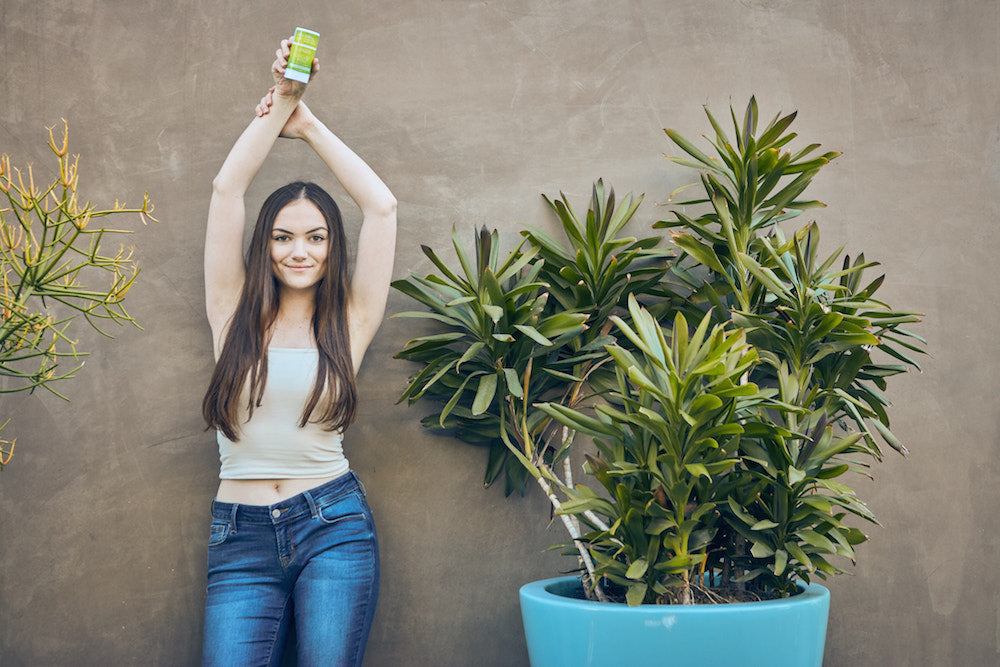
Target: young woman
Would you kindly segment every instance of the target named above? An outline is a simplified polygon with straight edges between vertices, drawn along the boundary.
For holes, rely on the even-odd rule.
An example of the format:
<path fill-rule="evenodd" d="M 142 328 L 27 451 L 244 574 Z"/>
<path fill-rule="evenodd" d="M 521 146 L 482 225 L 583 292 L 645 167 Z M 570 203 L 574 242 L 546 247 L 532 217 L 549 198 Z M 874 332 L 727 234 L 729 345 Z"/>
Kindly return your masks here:
<path fill-rule="evenodd" d="M 283 40 L 272 66 L 274 86 L 259 103 L 253 120 L 238 139 L 213 183 L 205 247 L 206 303 L 217 363 L 202 407 L 208 425 L 217 429 L 221 461 L 220 484 L 212 509 L 203 662 L 208 665 L 270 665 L 280 663 L 288 628 L 295 624 L 300 665 L 361 665 L 378 593 L 379 563 L 375 530 L 363 489 L 342 453 L 342 435 L 356 414 L 355 375 L 382 319 L 388 293 L 395 244 L 396 201 L 380 178 L 301 102 L 306 85 L 283 78 L 290 44 Z M 364 214 L 353 276 L 348 276 L 344 233 L 338 208 L 330 196 L 314 183 L 294 182 L 273 192 L 262 206 L 245 260 L 242 255 L 245 193 L 279 136 L 303 141 L 316 151 Z"/>

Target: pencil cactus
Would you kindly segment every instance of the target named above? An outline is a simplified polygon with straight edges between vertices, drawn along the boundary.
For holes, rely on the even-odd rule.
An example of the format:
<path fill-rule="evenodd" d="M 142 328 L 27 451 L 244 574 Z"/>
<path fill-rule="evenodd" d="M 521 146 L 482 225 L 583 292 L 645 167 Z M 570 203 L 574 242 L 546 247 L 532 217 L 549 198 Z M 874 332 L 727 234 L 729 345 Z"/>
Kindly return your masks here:
<path fill-rule="evenodd" d="M 68 124 L 64 121 L 61 141 L 50 127 L 48 147 L 56 159 L 58 172 L 48 184 L 38 185 L 32 165 L 22 169 L 11 166 L 9 155 L 0 157 L 0 312 L 3 318 L 0 327 L 0 393 L 45 389 L 65 400 L 66 396 L 53 385 L 76 376 L 86 352 L 80 350 L 72 337 L 74 320 L 81 317 L 102 335 L 110 336 L 102 324 L 109 323 L 138 325 L 125 309 L 125 298 L 139 271 L 130 249 L 121 244 L 109 251 L 107 240 L 131 231 L 106 228 L 97 222 L 103 217 L 136 214 L 140 220 L 152 219 L 153 206 L 145 195 L 141 206 L 132 209 L 117 201 L 110 209 L 98 209 L 79 195 L 79 157 L 68 154 Z M 13 455 L 14 441 L 0 441 L 0 469 Z"/>

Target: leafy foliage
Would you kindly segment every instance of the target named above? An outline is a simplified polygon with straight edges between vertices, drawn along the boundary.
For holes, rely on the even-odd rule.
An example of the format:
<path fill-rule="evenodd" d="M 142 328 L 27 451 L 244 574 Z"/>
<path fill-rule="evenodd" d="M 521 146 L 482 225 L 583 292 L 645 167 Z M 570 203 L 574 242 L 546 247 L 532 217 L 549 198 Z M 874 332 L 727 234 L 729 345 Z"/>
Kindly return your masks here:
<path fill-rule="evenodd" d="M 741 127 L 733 113 L 736 148 L 710 112 L 705 110 L 717 134 L 712 144 L 719 156 L 711 159 L 673 129 L 666 133 L 690 158 L 669 158 L 684 165 L 702 169 L 703 198 L 677 203 L 678 207 L 708 203 L 711 209 L 695 219 L 676 209 L 675 220 L 656 223 L 655 228 L 673 227 L 672 238 L 690 259 L 676 264 L 664 292 L 687 311 L 714 306 L 717 320 L 730 320 L 748 331 L 748 340 L 759 349 L 763 362 L 755 379 L 792 375 L 786 398 L 798 405 L 823 410 L 830 422 L 848 418 L 861 432 L 871 453 L 881 456 L 875 435 L 902 452 L 902 444 L 890 433 L 884 392 L 887 378 L 919 364 L 911 357 L 922 350 L 923 340 L 900 327 L 919 320 L 919 313 L 896 311 L 873 297 L 883 282 L 884 275 L 864 284 L 863 273 L 878 263 L 842 256 L 843 246 L 819 262 L 819 227 L 811 221 L 787 239 L 777 225 L 823 203 L 799 198 L 819 169 L 841 154 L 833 152 L 809 158 L 820 146 L 814 143 L 795 153 L 780 150 L 797 136 L 787 130 L 797 114 L 777 117 L 757 134 L 757 103 L 751 98 Z M 882 350 L 894 363 L 872 361 L 872 349 Z M 708 272 L 699 276 L 694 266 Z"/>
<path fill-rule="evenodd" d="M 758 387 L 740 380 L 758 359 L 743 332 L 716 325 L 709 332 L 710 316 L 706 314 L 690 337 L 684 314 L 677 313 L 673 326 L 674 336 L 669 340 L 653 317 L 632 299 L 629 306 L 635 329 L 614 315 L 612 319 L 638 350 L 636 355 L 616 345 L 607 348 L 616 363 L 618 388 L 610 404 L 597 405 L 598 421 L 557 403 L 541 406 L 545 411 L 576 430 L 593 436 L 601 456 L 588 458 L 588 468 L 609 494 L 605 498 L 584 485 L 567 491 L 570 499 L 562 505 L 562 512 L 593 512 L 606 518 L 606 525 L 585 536 L 597 563 L 596 574 L 625 589 L 628 604 L 652 603 L 668 592 L 668 587 L 690 587 L 693 575 L 704 570 L 717 530 L 717 484 L 737 463 L 737 445 L 744 428 L 734 416 L 760 400 Z"/>
<path fill-rule="evenodd" d="M 541 263 L 536 261 L 537 250 L 522 251 L 523 242 L 500 263 L 497 231 L 487 232 L 485 228 L 476 237 L 475 262 L 470 261 L 455 233 L 453 245 L 463 271 L 455 273 L 427 246 L 422 250 L 442 273 L 393 282 L 393 286 L 428 307 L 430 312 L 403 312 L 395 317 L 431 318 L 443 324 L 444 332 L 417 337 L 395 356 L 422 364 L 421 370 L 412 377 L 400 400 L 416 401 L 426 396 L 444 404 L 441 410 L 423 419 L 424 426 L 453 429 L 456 436 L 468 443 L 491 447 L 485 482 L 489 485 L 503 472 L 507 493 L 524 488 L 528 470 L 516 462 L 508 466 L 511 455 L 503 440 L 516 439 L 519 422 L 512 422 L 505 413 L 513 402 L 530 405 L 540 394 L 565 381 L 553 374 L 560 371 L 555 367 L 531 383 L 526 394 L 523 381 L 533 359 L 579 335 L 585 329 L 585 313 L 544 312 L 548 297 L 539 278 Z"/>
<path fill-rule="evenodd" d="M 615 340 L 590 322 L 606 323 L 609 312 L 622 307 L 629 291 L 653 291 L 666 271 L 662 254 L 652 250 L 659 238 L 638 239 L 619 235 L 641 202 L 629 196 L 616 208 L 614 191 L 599 181 L 594 185 L 590 207 L 584 220 L 577 217 L 564 194 L 560 200 L 546 200 L 557 215 L 569 242 L 570 250 L 538 229 L 524 230 L 524 241 L 500 262 L 497 231 L 481 230 L 476 237 L 474 262 L 453 233 L 453 245 L 461 270 L 453 271 L 426 245 L 422 250 L 441 273 L 395 281 L 392 286 L 426 306 L 430 311 L 398 313 L 396 317 L 430 318 L 441 324 L 442 332 L 413 339 L 395 356 L 422 364 L 399 399 L 412 403 L 427 396 L 444 406 L 422 421 L 426 427 L 449 429 L 462 441 L 491 448 L 484 482 L 489 485 L 503 474 L 506 493 L 523 492 L 528 478 L 538 478 L 567 455 L 571 438 L 563 436 L 536 404 L 554 397 L 574 406 L 589 397 L 581 391 L 585 381 L 608 357 L 602 346 Z"/>
<path fill-rule="evenodd" d="M 608 489 L 614 502 L 592 499 L 563 504 L 563 512 L 602 507 L 612 530 L 598 530 L 586 536 L 600 571 L 627 589 L 629 603 L 650 602 L 680 580 L 685 589 L 702 581 L 738 582 L 767 596 L 793 594 L 796 581 L 840 572 L 830 556 L 854 559 L 854 546 L 868 538 L 844 521 L 849 514 L 874 523 L 874 516 L 839 477 L 881 458 L 879 439 L 905 454 L 905 449 L 889 429 L 885 379 L 917 365 L 912 356 L 922 351 L 922 339 L 900 327 L 920 319 L 917 313 L 895 310 L 873 297 L 885 276 L 865 283 L 862 276 L 874 263 L 842 256 L 842 248 L 820 260 L 818 225 L 810 221 L 787 238 L 778 225 L 822 204 L 801 197 L 818 170 L 839 154 L 831 152 L 812 158 L 816 143 L 794 153 L 782 150 L 796 135 L 787 131 L 796 114 L 775 118 L 758 133 L 756 101 L 752 99 L 740 124 L 733 113 L 735 146 L 709 111 L 717 157 L 710 157 L 673 129 L 666 133 L 688 156 L 671 160 L 700 170 L 704 197 L 678 203 L 674 219 L 653 226 L 672 229 L 673 242 L 683 251 L 664 283 L 658 313 L 678 312 L 702 319 L 693 339 L 708 325 L 739 329 L 760 360 L 745 369 L 740 398 L 733 400 L 724 418 L 730 440 L 720 447 L 733 461 L 724 469 L 684 469 L 701 484 L 695 497 L 666 494 L 664 508 L 701 538 L 697 555 L 682 540 L 656 545 L 651 527 L 623 531 L 635 515 L 647 519 L 661 508 L 650 499 L 649 477 L 675 456 L 677 436 L 688 432 L 685 425 L 665 419 L 670 403 L 649 409 L 651 388 L 684 381 L 679 365 L 658 363 L 662 355 L 649 341 L 672 339 L 674 350 L 690 339 L 686 321 L 678 315 L 669 334 L 649 328 L 643 335 L 642 357 L 632 358 L 613 352 L 618 369 L 633 381 L 619 388 L 626 410 L 597 409 L 603 420 L 602 459 L 589 462 L 591 471 Z M 579 429 L 578 413 L 553 406 L 552 414 Z M 618 441 L 643 443 L 646 459 L 639 459 Z M 696 218 L 686 214 L 688 205 L 708 208 Z M 663 376 L 655 383 L 647 382 L 650 374 Z M 606 484 L 614 470 L 615 488 Z M 657 431 L 658 418 L 669 426 Z"/>
<path fill-rule="evenodd" d="M 616 237 L 639 205 L 628 197 L 617 210 L 598 180 L 588 215 L 581 221 L 566 201 L 548 201 L 564 227 L 569 250 L 536 229 L 522 232 L 531 247 L 495 264 L 496 233 L 479 235 L 475 268 L 455 242 L 464 278 L 424 249 L 443 275 L 399 281 L 396 286 L 432 310 L 401 315 L 438 319 L 446 331 L 412 340 L 398 356 L 424 364 L 402 396 L 412 402 L 428 394 L 446 405 L 424 423 L 455 428 L 460 439 L 492 446 L 487 483 L 506 470 L 508 492 L 530 476 L 539 481 L 566 527 L 585 568 L 592 593 L 604 600 L 604 587 L 622 590 L 629 604 L 695 600 L 694 590 L 717 584 L 741 586 L 766 598 L 793 594 L 797 581 L 839 573 L 832 556 L 854 559 L 854 546 L 868 538 L 850 520 L 876 520 L 841 477 L 848 471 L 862 472 L 882 456 L 880 442 L 906 453 L 889 425 L 886 379 L 915 367 L 925 341 L 903 327 L 919 320 L 919 313 L 895 310 L 874 296 L 885 276 L 866 281 L 863 274 L 877 263 L 843 255 L 843 248 L 821 257 L 818 225 L 812 221 L 786 235 L 780 225 L 823 203 L 803 197 L 808 184 L 838 153 L 817 154 L 817 143 L 791 153 L 793 114 L 776 116 L 759 131 L 757 102 L 752 98 L 740 122 L 732 109 L 733 141 L 708 109 L 713 157 L 672 129 L 665 132 L 686 156 L 669 159 L 700 171 L 701 196 L 676 204 L 673 219 L 653 226 L 669 229 L 677 251 L 667 271 L 653 261 L 667 254 L 653 250 L 657 240 Z M 597 450 L 584 467 L 600 486 L 574 485 L 566 457 L 577 432 L 592 436 Z"/>
<path fill-rule="evenodd" d="M 752 98 L 740 123 L 732 112 L 735 146 L 709 111 L 705 110 L 716 134 L 712 144 L 718 157 L 708 157 L 676 131 L 666 133 L 688 156 L 671 160 L 700 169 L 704 196 L 678 205 L 710 204 L 697 219 L 675 210 L 675 220 L 655 225 L 673 228 L 672 236 L 688 257 L 674 267 L 675 282 L 666 289 L 676 300 L 678 283 L 690 288 L 686 308 L 711 308 L 717 320 L 728 320 L 745 331 L 762 362 L 750 372 L 749 381 L 778 390 L 767 410 L 758 407 L 751 416 L 758 424 L 740 439 L 740 466 L 724 491 L 729 495 L 722 513 L 735 535 L 725 554 L 743 578 L 785 594 L 793 591 L 795 578 L 823 577 L 841 571 L 827 560 L 832 554 L 854 559 L 853 546 L 867 539 L 862 532 L 841 522 L 848 513 L 873 522 L 874 518 L 849 487 L 834 480 L 849 470 L 866 466 L 865 459 L 881 460 L 880 440 L 903 454 L 906 450 L 890 430 L 885 379 L 919 365 L 912 357 L 922 352 L 923 339 L 901 327 L 919 320 L 919 313 L 894 310 L 874 296 L 885 276 L 864 282 L 864 271 L 878 265 L 860 254 L 853 262 L 840 248 L 820 260 L 818 225 L 810 221 L 787 238 L 778 224 L 824 204 L 801 196 L 820 169 L 840 154 L 832 151 L 813 157 L 819 146 L 813 143 L 794 153 L 783 149 L 797 136 L 788 130 L 796 114 L 777 116 L 759 133 L 757 102 Z"/>
<path fill-rule="evenodd" d="M 0 377 L 5 378 L 0 394 L 43 388 L 66 399 L 52 384 L 74 377 L 82 365 L 74 363 L 87 353 L 78 350 L 69 333 L 72 322 L 80 315 L 99 333 L 109 335 L 102 327 L 104 321 L 137 325 L 125 309 L 124 300 L 139 271 L 124 245 L 109 254 L 102 245 L 107 237 L 132 232 L 99 227 L 91 223 L 105 216 L 132 213 L 151 219 L 152 206 L 146 197 L 140 208 L 128 208 L 117 202 L 112 209 L 98 210 L 88 201 L 82 205 L 77 190 L 79 156 L 68 158 L 68 126 L 64 126 L 62 141 L 57 142 L 50 127 L 48 146 L 58 160 L 58 175 L 49 185 L 37 186 L 31 165 L 24 171 L 12 166 L 6 153 L 0 160 L 0 189 L 5 200 L 0 200 L 0 313 Z M 10 460 L 14 443 L 0 440 L 0 468 Z M 104 287 L 93 284 L 103 273 Z M 62 368 L 67 359 L 74 360 L 71 368 Z"/>

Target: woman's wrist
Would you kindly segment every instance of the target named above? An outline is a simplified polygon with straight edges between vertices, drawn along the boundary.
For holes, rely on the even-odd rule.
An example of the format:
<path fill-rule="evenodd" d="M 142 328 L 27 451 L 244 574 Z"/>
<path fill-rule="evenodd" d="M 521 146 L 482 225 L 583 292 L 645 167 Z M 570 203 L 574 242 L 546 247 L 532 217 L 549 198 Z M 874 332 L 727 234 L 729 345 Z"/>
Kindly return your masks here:
<path fill-rule="evenodd" d="M 301 93 L 283 93 L 278 90 L 273 90 L 271 97 L 272 103 L 272 108 L 287 110 L 289 114 L 294 110 L 303 96 Z"/>
<path fill-rule="evenodd" d="M 324 130 L 328 131 L 323 123 L 310 112 L 308 112 L 306 118 L 301 134 L 301 138 L 309 144 L 312 145 L 319 139 Z"/>

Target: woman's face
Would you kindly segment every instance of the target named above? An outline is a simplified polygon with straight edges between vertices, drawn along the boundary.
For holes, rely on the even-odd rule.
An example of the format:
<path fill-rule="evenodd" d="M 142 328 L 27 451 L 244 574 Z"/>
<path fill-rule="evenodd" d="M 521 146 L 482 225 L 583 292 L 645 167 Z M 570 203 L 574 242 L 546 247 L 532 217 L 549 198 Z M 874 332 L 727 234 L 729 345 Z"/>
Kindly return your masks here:
<path fill-rule="evenodd" d="M 274 275 L 282 286 L 295 290 L 313 288 L 325 274 L 329 233 L 325 219 L 319 209 L 309 199 L 298 199 L 281 209 L 275 219 L 271 234 L 270 251 Z"/>

